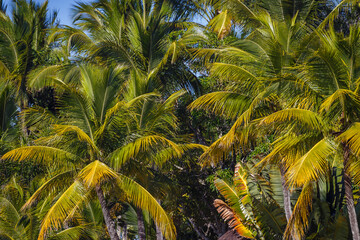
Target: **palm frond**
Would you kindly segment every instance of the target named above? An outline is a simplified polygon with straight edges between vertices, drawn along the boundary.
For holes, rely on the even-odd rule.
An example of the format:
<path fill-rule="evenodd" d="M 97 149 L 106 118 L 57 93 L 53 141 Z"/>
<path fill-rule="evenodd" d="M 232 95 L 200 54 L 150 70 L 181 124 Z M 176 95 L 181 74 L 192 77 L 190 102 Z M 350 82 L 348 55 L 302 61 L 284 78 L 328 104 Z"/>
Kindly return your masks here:
<path fill-rule="evenodd" d="M 86 194 L 86 190 L 83 185 L 79 181 L 75 181 L 56 201 L 51 207 L 47 213 L 44 217 L 42 221 L 40 230 L 38 240 L 42 240 L 45 239 L 50 228 L 51 229 L 55 230 L 61 228 L 64 221 L 68 216 L 77 206 L 85 200 Z"/>
<path fill-rule="evenodd" d="M 215 92 L 206 94 L 198 98 L 188 106 L 190 110 L 199 109 L 207 110 L 207 111 L 232 118 L 235 118 L 241 114 L 242 114 L 245 109 L 249 106 L 251 102 L 250 98 L 244 95 L 232 92 Z"/>
<path fill-rule="evenodd" d="M 68 186 L 67 182 L 73 182 L 73 177 L 75 172 L 76 171 L 73 170 L 64 172 L 61 173 L 56 175 L 48 180 L 39 187 L 26 202 L 22 207 L 21 210 L 23 211 L 29 208 L 35 204 L 39 199 L 42 195 L 48 195 L 55 191 L 64 189 Z"/>
<path fill-rule="evenodd" d="M 100 152 L 99 151 L 96 145 L 93 140 L 89 137 L 90 136 L 83 131 L 83 130 L 76 126 L 72 125 L 66 125 L 54 124 L 53 127 L 56 133 L 57 134 L 61 136 L 66 134 L 67 133 L 72 132 L 76 133 L 77 137 L 78 137 L 79 141 L 83 141 L 87 143 L 92 149 L 93 151 L 98 152 Z"/>
<path fill-rule="evenodd" d="M 164 237 L 169 240 L 176 239 L 176 229 L 171 219 L 158 202 L 146 189 L 139 184 L 124 175 L 119 175 L 118 180 L 119 187 L 127 194 L 129 200 L 136 206 L 144 210 L 148 211 L 154 220 L 156 224 L 160 229 Z"/>
<path fill-rule="evenodd" d="M 28 146 L 17 148 L 8 152 L 2 156 L 2 160 L 23 161 L 31 161 L 43 163 L 48 164 L 59 164 L 63 162 L 72 162 L 80 159 L 79 157 L 71 153 L 61 149 L 52 147 L 44 146 Z"/>
<path fill-rule="evenodd" d="M 304 237 L 308 226 L 309 226 L 309 218 L 312 205 L 312 201 L 313 187 L 311 182 L 307 182 L 303 187 L 300 195 L 298 198 L 291 217 L 286 228 L 284 235 L 284 239 L 291 239 L 293 238 L 300 239 Z"/>
<path fill-rule="evenodd" d="M 89 188 L 93 188 L 100 184 L 102 182 L 113 179 L 117 177 L 117 174 L 113 171 L 105 164 L 97 160 L 96 160 L 84 167 L 78 175 L 78 177 L 84 184 L 86 186 Z"/>
<path fill-rule="evenodd" d="M 263 124 L 269 124 L 281 122 L 287 122 L 296 121 L 307 126 L 311 129 L 320 131 L 324 129 L 324 124 L 320 116 L 316 113 L 312 111 L 304 109 L 292 108 L 290 109 L 286 109 L 278 111 L 264 118 L 261 122 Z"/>
<path fill-rule="evenodd" d="M 130 143 L 116 150 L 108 156 L 108 160 L 110 161 L 111 165 L 114 169 L 118 169 L 125 163 L 131 159 L 135 158 L 140 152 L 144 152 L 157 151 L 157 149 L 163 149 L 169 147 L 173 149 L 178 156 L 181 155 L 181 150 L 177 144 L 166 138 L 162 136 L 158 135 L 149 135 L 147 136 L 141 137 Z"/>
<path fill-rule="evenodd" d="M 248 228 L 247 228 L 245 224 L 242 223 L 243 220 L 238 217 L 236 212 L 234 212 L 232 208 L 228 206 L 225 202 L 219 199 L 215 199 L 214 201 L 214 205 L 223 220 L 228 223 L 229 227 L 234 229 L 240 236 L 250 239 L 254 239 L 255 234 Z"/>
<path fill-rule="evenodd" d="M 292 164 L 288 167 L 287 174 L 287 178 L 291 187 L 293 185 L 298 186 L 302 186 L 308 182 L 316 181 L 323 177 L 327 174 L 328 170 L 328 156 L 333 153 L 334 153 L 335 149 L 333 145 L 328 139 L 323 139 L 317 143 L 304 155 L 298 159 Z"/>

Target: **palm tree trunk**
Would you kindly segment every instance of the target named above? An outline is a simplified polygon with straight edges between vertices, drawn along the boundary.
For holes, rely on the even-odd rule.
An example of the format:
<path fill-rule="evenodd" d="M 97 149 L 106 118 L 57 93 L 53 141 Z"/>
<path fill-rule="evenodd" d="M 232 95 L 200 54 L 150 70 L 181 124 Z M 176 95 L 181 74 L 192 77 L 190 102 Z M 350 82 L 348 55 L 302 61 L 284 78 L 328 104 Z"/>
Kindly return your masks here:
<path fill-rule="evenodd" d="M 143 216 L 142 210 L 138 208 L 136 210 L 137 215 L 138 227 L 138 231 L 139 239 L 142 240 L 146 240 L 145 226 Z"/>
<path fill-rule="evenodd" d="M 159 227 L 156 225 L 156 240 L 163 240 L 163 236 L 161 231 Z"/>
<path fill-rule="evenodd" d="M 155 222 L 156 232 L 156 240 L 163 240 L 163 236 L 161 230 Z M 157 200 L 158 203 L 161 204 L 161 200 Z"/>
<path fill-rule="evenodd" d="M 95 189 L 99 200 L 104 218 L 107 229 L 110 236 L 111 240 L 120 240 L 117 234 L 115 223 L 112 219 L 110 215 L 110 213 L 107 207 L 106 201 L 102 190 L 100 185 L 101 184 L 97 185 Z"/>
<path fill-rule="evenodd" d="M 350 151 L 349 147 L 345 144 L 344 145 L 344 176 L 345 192 L 347 207 L 349 218 L 350 225 L 353 238 L 353 240 L 360 240 L 360 236 L 358 223 L 355 208 L 353 195 L 352 182 L 349 172 L 349 168 L 348 163 L 349 159 Z"/>
<path fill-rule="evenodd" d="M 292 215 L 291 201 L 290 197 L 291 195 L 286 182 L 285 175 L 285 171 L 283 167 L 281 165 L 280 169 L 281 175 L 282 189 L 284 200 L 284 208 L 287 221 L 288 223 Z"/>

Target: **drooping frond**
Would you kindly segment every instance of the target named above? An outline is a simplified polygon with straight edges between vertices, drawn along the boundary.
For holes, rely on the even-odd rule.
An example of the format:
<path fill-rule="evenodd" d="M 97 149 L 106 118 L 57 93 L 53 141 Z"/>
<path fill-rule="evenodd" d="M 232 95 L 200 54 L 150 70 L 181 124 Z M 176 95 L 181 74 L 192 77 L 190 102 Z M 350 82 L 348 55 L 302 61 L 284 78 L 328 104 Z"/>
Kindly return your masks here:
<path fill-rule="evenodd" d="M 66 160 L 65 162 L 72 162 L 79 159 L 79 157 L 71 153 L 61 149 L 52 147 L 44 146 L 27 146 L 25 147 L 21 147 L 10 151 L 3 155 L 1 159 L 7 160 L 7 159 L 15 161 L 31 161 L 49 164 L 58 164 L 62 163 Z"/>
<path fill-rule="evenodd" d="M 309 182 L 304 185 L 301 193 L 297 201 L 295 206 L 291 217 L 285 230 L 284 239 L 291 239 L 293 238 L 298 239 L 302 239 L 305 235 L 307 229 L 309 225 L 309 217 L 312 205 L 313 191 L 313 187 L 311 182 Z"/>
<path fill-rule="evenodd" d="M 65 135 L 67 133 L 72 132 L 76 134 L 79 140 L 79 141 L 83 141 L 87 143 L 92 149 L 93 150 L 97 152 L 99 151 L 93 140 L 89 137 L 90 136 L 83 131 L 83 130 L 76 126 L 72 125 L 64 125 L 55 124 L 53 127 L 56 133 L 61 136 L 61 135 Z"/>
<path fill-rule="evenodd" d="M 215 92 L 204 95 L 198 98 L 193 102 L 189 106 L 190 110 L 199 109 L 207 110 L 207 111 L 232 118 L 236 118 L 238 116 L 243 113 L 244 110 L 248 107 L 251 102 L 250 98 L 244 95 L 232 92 L 227 92 Z"/>
<path fill-rule="evenodd" d="M 139 184 L 124 175 L 119 175 L 118 180 L 119 187 L 126 193 L 128 199 L 136 206 L 144 210 L 149 212 L 151 216 L 154 220 L 156 224 L 160 229 L 165 239 L 170 240 L 176 239 L 176 229 L 171 219 L 164 210 L 155 198 L 143 187 Z"/>
<path fill-rule="evenodd" d="M 320 116 L 316 113 L 312 111 L 304 109 L 292 108 L 290 109 L 286 109 L 278 111 L 264 118 L 261 122 L 263 124 L 270 124 L 282 122 L 288 122 L 295 121 L 305 125 L 314 130 L 320 130 L 318 131 L 324 130 L 324 125 Z"/>
<path fill-rule="evenodd" d="M 344 132 L 340 135 L 338 136 L 338 140 L 339 140 L 347 144 L 355 155 L 360 156 L 360 123 L 358 122 L 356 122 Z"/>
<path fill-rule="evenodd" d="M 166 138 L 162 136 L 158 135 L 151 135 L 147 136 L 141 137 L 130 143 L 114 151 L 108 158 L 111 164 L 114 169 L 118 169 L 125 163 L 131 159 L 136 157 L 140 152 L 145 152 L 156 151 L 156 149 L 163 149 L 169 147 L 173 149 L 178 156 L 181 155 L 181 149 L 177 145 L 177 144 Z"/>
<path fill-rule="evenodd" d="M 91 163 L 81 170 L 81 171 L 78 176 L 79 179 L 83 182 L 85 186 L 93 188 L 100 184 L 102 182 L 113 179 L 117 177 L 117 174 L 113 171 L 106 165 L 100 161 L 96 160 Z"/>
<path fill-rule="evenodd" d="M 225 202 L 219 199 L 215 199 L 214 201 L 214 205 L 223 220 L 227 222 L 230 228 L 233 228 L 239 235 L 248 239 L 253 239 L 255 234 L 241 222 L 244 221 L 238 217 L 236 212 L 234 212 L 232 208 L 228 206 Z"/>
<path fill-rule="evenodd" d="M 87 238 L 91 239 L 92 233 L 96 232 L 95 231 L 95 227 L 91 224 L 84 224 L 79 226 L 71 227 L 51 235 L 49 239 L 54 240 L 78 240 L 83 238 Z"/>
<path fill-rule="evenodd" d="M 42 196 L 48 195 L 55 191 L 63 189 L 68 186 L 70 186 L 66 184 L 73 181 L 72 177 L 73 177 L 75 172 L 76 171 L 72 170 L 70 171 L 63 172 L 61 173 L 56 175 L 48 180 L 39 187 L 26 202 L 22 207 L 21 209 L 22 211 L 27 209 L 34 205 L 39 199 Z"/>
<path fill-rule="evenodd" d="M 227 10 L 224 10 L 213 18 L 209 23 L 210 29 L 217 33 L 218 37 L 218 38 L 222 38 L 227 34 L 231 27 L 231 22 L 232 18 L 230 14 Z"/>
<path fill-rule="evenodd" d="M 287 175 L 288 180 L 290 185 L 302 186 L 308 182 L 315 181 L 324 176 L 328 171 L 328 159 L 327 159 L 330 154 L 334 153 L 335 149 L 332 143 L 327 139 L 323 139 L 317 143 L 304 155 L 298 159 L 292 164 L 288 166 Z"/>
<path fill-rule="evenodd" d="M 42 221 L 39 235 L 37 240 L 42 240 L 46 238 L 49 229 L 60 229 L 64 221 L 72 211 L 84 201 L 86 197 L 86 190 L 83 185 L 79 181 L 75 181 L 56 201 L 51 207 L 47 213 L 44 217 Z"/>
<path fill-rule="evenodd" d="M 152 158 L 152 161 L 161 167 L 163 164 L 170 160 L 175 158 L 179 158 L 184 155 L 184 153 L 190 150 L 195 149 L 202 149 L 200 150 L 205 151 L 209 148 L 207 146 L 199 144 L 178 144 L 178 149 L 175 149 L 171 147 L 166 148 L 157 152 Z M 181 151 L 180 155 L 177 150 L 180 149 Z"/>

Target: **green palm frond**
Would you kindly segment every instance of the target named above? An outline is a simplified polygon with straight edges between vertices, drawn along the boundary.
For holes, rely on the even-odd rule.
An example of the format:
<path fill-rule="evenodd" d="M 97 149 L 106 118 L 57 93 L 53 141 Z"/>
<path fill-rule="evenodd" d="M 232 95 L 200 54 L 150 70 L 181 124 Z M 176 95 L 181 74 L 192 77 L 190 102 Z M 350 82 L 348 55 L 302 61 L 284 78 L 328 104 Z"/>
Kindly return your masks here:
<path fill-rule="evenodd" d="M 53 127 L 57 135 L 58 134 L 60 136 L 64 135 L 70 132 L 75 132 L 80 142 L 81 141 L 86 142 L 92 149 L 93 151 L 98 152 L 100 152 L 99 151 L 96 145 L 93 140 L 89 137 L 90 136 L 83 131 L 83 130 L 76 126 L 72 125 L 66 125 L 54 124 Z"/>
<path fill-rule="evenodd" d="M 49 238 L 49 239 L 54 240 L 78 240 L 84 238 L 89 238 L 91 239 L 93 234 L 96 230 L 92 224 L 83 224 L 85 225 L 74 226 L 76 227 L 71 227 L 51 235 Z"/>
<path fill-rule="evenodd" d="M 44 146 L 27 146 L 23 147 L 17 148 L 8 152 L 2 156 L 2 159 L 6 160 L 8 159 L 14 161 L 31 161 L 43 163 L 48 164 L 60 164 L 60 163 L 64 164 L 78 160 L 79 160 L 79 157 L 71 153 L 61 149 L 52 147 Z"/>
<path fill-rule="evenodd" d="M 74 169 L 70 171 L 63 172 L 61 173 L 56 175 L 48 180 L 39 187 L 31 196 L 22 207 L 21 210 L 23 211 L 28 209 L 34 205 L 39 199 L 41 196 L 48 195 L 54 192 L 61 190 L 70 186 L 73 181 L 72 177 L 73 177 L 75 173 Z"/>
<path fill-rule="evenodd" d="M 344 132 L 340 135 L 339 135 L 337 139 L 349 145 L 350 148 L 355 155 L 359 156 L 360 154 L 360 123 L 356 122 L 351 126 Z"/>
<path fill-rule="evenodd" d="M 324 124 L 320 116 L 316 113 L 312 111 L 304 109 L 293 108 L 291 109 L 286 109 L 278 111 L 264 118 L 261 122 L 263 124 L 270 124 L 282 122 L 287 122 L 296 121 L 303 124 L 311 129 L 320 131 L 325 129 L 324 128 Z"/>
<path fill-rule="evenodd" d="M 169 240 L 176 239 L 176 229 L 171 219 L 158 202 L 146 189 L 139 184 L 124 175 L 119 175 L 118 180 L 119 187 L 126 193 L 128 199 L 136 206 L 144 210 L 149 212 L 151 216 L 154 220 L 156 224 L 160 229 L 164 237 Z"/>
<path fill-rule="evenodd" d="M 227 10 L 224 10 L 213 18 L 209 23 L 209 28 L 218 34 L 218 38 L 223 38 L 231 28 L 231 22 L 232 18 L 230 14 Z"/>
<path fill-rule="evenodd" d="M 89 164 L 84 168 L 81 171 L 78 176 L 79 179 L 81 179 L 85 186 L 93 188 L 97 186 L 102 182 L 113 179 L 117 177 L 117 174 L 111 170 L 108 166 L 101 162 L 97 160 Z"/>
<path fill-rule="evenodd" d="M 300 239 L 305 236 L 306 231 L 309 225 L 309 218 L 312 205 L 312 201 L 313 187 L 311 182 L 307 182 L 303 187 L 300 195 L 298 198 L 291 217 L 286 228 L 284 235 L 284 239 L 291 239 L 293 238 Z"/>
<path fill-rule="evenodd" d="M 155 151 L 169 147 L 173 149 L 174 153 L 181 157 L 182 151 L 177 144 L 166 138 L 162 136 L 158 135 L 151 135 L 138 138 L 134 141 L 116 150 L 108 156 L 108 160 L 115 169 L 120 169 L 121 166 L 128 161 L 135 158 L 141 152 L 146 152 Z"/>
<path fill-rule="evenodd" d="M 219 199 L 215 199 L 214 201 L 214 205 L 223 220 L 228 223 L 229 227 L 234 229 L 241 237 L 244 237 L 248 239 L 254 239 L 254 233 L 248 228 L 246 226 L 242 221 L 245 221 L 243 220 L 238 217 L 236 212 L 224 202 L 223 201 Z"/>
<path fill-rule="evenodd" d="M 335 148 L 331 142 L 327 139 L 323 139 L 315 144 L 306 154 L 302 156 L 289 166 L 288 165 L 287 176 L 290 185 L 303 186 L 305 183 L 318 180 L 326 175 L 328 171 L 328 164 L 329 166 L 328 157 L 335 152 Z"/>
<path fill-rule="evenodd" d="M 179 150 L 171 147 L 161 150 L 154 154 L 153 158 L 152 156 L 152 161 L 158 165 L 160 167 L 168 161 L 172 159 L 179 158 L 181 158 L 187 151 L 195 149 L 199 149 L 203 151 L 207 151 L 208 147 L 200 144 L 177 144 L 178 147 L 181 151 L 180 155 L 177 150 Z"/>
<path fill-rule="evenodd" d="M 44 217 L 42 221 L 39 235 L 38 240 L 42 240 L 46 238 L 49 229 L 60 229 L 64 221 L 68 216 L 72 212 L 86 199 L 86 190 L 83 185 L 79 181 L 75 181 L 56 201 L 51 207 Z"/>
<path fill-rule="evenodd" d="M 206 94 L 200 97 L 193 102 L 189 106 L 190 110 L 199 109 L 207 110 L 207 111 L 232 118 L 236 118 L 238 116 L 243 113 L 243 111 L 251 104 L 251 99 L 247 96 L 240 94 L 232 92 L 214 92 L 212 93 Z"/>

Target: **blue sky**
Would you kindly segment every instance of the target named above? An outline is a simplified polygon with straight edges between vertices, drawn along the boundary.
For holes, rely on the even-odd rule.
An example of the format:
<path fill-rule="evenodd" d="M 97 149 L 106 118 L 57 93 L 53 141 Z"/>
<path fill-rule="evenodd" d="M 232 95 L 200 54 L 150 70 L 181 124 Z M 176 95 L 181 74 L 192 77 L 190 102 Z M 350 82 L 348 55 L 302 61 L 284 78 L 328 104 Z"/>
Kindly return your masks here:
<path fill-rule="evenodd" d="M 71 25 L 72 21 L 71 14 L 72 16 L 72 12 L 71 9 L 76 2 L 79 2 L 79 0 L 48 0 L 49 2 L 49 9 L 58 11 L 58 17 L 60 20 L 61 24 L 70 25 Z M 5 0 L 5 2 L 7 5 L 11 5 L 12 0 Z M 44 0 L 35 0 L 35 1 L 40 3 L 44 2 Z M 80 2 L 90 2 L 90 0 L 80 0 Z"/>

